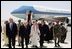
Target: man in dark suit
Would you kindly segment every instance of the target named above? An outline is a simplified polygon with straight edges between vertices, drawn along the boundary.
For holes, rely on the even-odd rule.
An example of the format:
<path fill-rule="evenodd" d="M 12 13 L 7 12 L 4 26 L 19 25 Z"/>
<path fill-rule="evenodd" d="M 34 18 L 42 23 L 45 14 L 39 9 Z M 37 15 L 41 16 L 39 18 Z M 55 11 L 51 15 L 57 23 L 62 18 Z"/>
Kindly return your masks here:
<path fill-rule="evenodd" d="M 23 49 L 24 47 L 24 40 L 25 38 L 25 42 L 26 48 L 28 48 L 29 40 L 30 29 L 32 28 L 30 26 L 27 22 L 25 23 L 24 24 L 20 26 L 19 33 L 19 34 L 21 37 L 21 43 Z"/>
<path fill-rule="evenodd" d="M 61 37 L 61 41 L 59 42 L 64 43 L 67 35 L 67 30 L 63 25 L 63 23 L 59 24 L 61 25 L 61 33 L 62 33 Z"/>
<path fill-rule="evenodd" d="M 47 28 L 46 28 L 44 20 L 42 20 L 41 24 L 39 24 L 40 36 L 40 46 L 42 49 L 43 45 L 45 38 L 47 32 Z"/>
<path fill-rule="evenodd" d="M 8 37 L 9 43 L 9 48 L 12 48 L 13 45 L 13 48 L 15 48 L 15 39 L 17 32 L 17 26 L 15 22 L 14 24 L 12 17 L 11 19 L 10 17 L 9 22 L 10 23 L 6 24 L 6 33 Z M 11 43 L 12 41 L 12 46 L 11 47 Z"/>
<path fill-rule="evenodd" d="M 49 26 L 45 24 L 44 25 L 44 29 L 46 34 L 45 39 L 47 42 L 50 42 L 50 37 L 51 39 L 50 35 Z"/>

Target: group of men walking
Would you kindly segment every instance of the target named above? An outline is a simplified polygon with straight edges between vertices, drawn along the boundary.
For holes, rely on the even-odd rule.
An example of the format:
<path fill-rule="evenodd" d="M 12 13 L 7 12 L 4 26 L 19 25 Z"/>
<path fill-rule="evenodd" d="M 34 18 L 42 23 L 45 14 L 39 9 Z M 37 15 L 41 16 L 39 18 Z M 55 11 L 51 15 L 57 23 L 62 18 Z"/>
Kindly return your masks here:
<path fill-rule="evenodd" d="M 49 27 L 49 26 L 45 24 L 44 20 L 42 20 L 40 24 L 38 23 L 36 22 L 38 21 L 34 21 L 32 22 L 34 23 L 30 24 L 27 22 L 23 22 L 22 24 L 21 20 L 17 21 L 19 22 L 18 25 L 14 22 L 12 18 L 10 18 L 8 22 L 4 24 L 6 24 L 6 35 L 8 39 L 8 42 L 9 46 L 8 44 L 9 48 L 13 48 L 11 47 L 15 48 L 16 38 L 18 35 L 18 42 L 20 47 L 21 45 L 23 49 L 24 47 L 24 38 L 25 40 L 25 44 L 27 49 L 28 47 L 29 46 L 27 45 L 32 44 L 32 47 L 34 47 L 38 48 L 37 44 L 38 45 L 39 42 L 40 44 L 40 48 L 44 47 L 43 46 L 44 41 L 50 42 L 50 40 L 54 40 L 55 42 L 55 47 L 60 46 L 59 43 L 61 43 L 59 42 L 64 43 L 65 38 L 66 40 L 66 35 L 67 31 L 65 27 L 61 25 L 63 25 L 63 23 L 59 24 L 59 21 L 57 21 L 55 25 L 53 22 L 51 27 Z M 58 38 L 58 42 L 56 42 L 57 40 Z"/>

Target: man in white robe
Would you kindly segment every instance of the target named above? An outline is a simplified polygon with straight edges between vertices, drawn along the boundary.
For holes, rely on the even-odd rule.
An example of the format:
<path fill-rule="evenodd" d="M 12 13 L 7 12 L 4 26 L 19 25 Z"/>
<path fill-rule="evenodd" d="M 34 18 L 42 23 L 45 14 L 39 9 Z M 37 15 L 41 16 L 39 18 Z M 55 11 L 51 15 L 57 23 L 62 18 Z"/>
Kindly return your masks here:
<path fill-rule="evenodd" d="M 38 24 L 35 22 L 34 22 L 31 28 L 30 39 L 31 43 L 33 46 L 34 47 L 38 48 L 37 47 L 38 43 L 40 39 L 39 34 L 40 36 L 40 30 L 39 32 Z"/>

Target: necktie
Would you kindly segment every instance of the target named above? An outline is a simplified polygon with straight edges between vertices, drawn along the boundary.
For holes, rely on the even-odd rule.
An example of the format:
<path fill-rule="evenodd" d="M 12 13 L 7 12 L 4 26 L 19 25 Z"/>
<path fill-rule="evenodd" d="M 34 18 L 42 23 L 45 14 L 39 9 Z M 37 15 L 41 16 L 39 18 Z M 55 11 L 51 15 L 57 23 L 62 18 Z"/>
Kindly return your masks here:
<path fill-rule="evenodd" d="M 10 24 L 10 28 L 12 31 L 12 24 Z"/>

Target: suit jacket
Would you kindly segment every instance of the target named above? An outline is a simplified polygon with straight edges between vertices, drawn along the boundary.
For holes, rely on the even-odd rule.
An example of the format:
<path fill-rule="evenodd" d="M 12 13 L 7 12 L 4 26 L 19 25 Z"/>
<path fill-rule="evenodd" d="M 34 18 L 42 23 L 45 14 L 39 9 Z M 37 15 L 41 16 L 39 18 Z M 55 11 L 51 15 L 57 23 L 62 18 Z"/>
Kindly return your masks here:
<path fill-rule="evenodd" d="M 31 28 L 28 24 L 26 28 L 25 27 L 24 25 L 21 25 L 19 29 L 19 34 L 20 36 L 24 36 L 28 35 L 29 36 Z"/>
<path fill-rule="evenodd" d="M 9 37 L 15 37 L 17 33 L 17 27 L 16 23 L 13 22 L 12 31 L 10 28 L 10 23 L 6 24 L 6 35 Z"/>
<path fill-rule="evenodd" d="M 43 26 L 40 24 L 39 23 L 39 28 L 41 35 L 48 34 L 49 30 L 49 28 L 45 23 Z"/>

